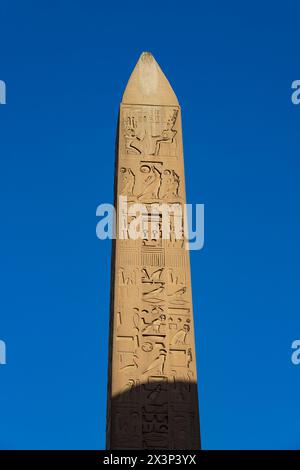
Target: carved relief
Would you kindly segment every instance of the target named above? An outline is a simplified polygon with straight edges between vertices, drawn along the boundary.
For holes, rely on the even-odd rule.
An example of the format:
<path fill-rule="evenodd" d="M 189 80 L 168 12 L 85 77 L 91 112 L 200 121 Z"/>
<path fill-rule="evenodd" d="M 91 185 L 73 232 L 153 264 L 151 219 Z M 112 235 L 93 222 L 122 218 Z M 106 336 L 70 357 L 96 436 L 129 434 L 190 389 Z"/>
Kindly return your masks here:
<path fill-rule="evenodd" d="M 143 175 L 141 187 L 141 193 L 137 195 L 137 199 L 141 201 L 148 200 L 157 200 L 159 197 L 159 193 L 162 182 L 162 174 L 160 170 L 154 165 L 143 164 L 140 169 L 140 173 Z"/>
<path fill-rule="evenodd" d="M 178 305 L 184 305 L 187 303 L 186 296 L 187 290 L 186 286 L 181 287 L 183 288 L 176 289 L 172 292 L 168 294 L 167 293 L 168 301 L 171 304 Z"/>
<path fill-rule="evenodd" d="M 125 151 L 127 155 L 139 156 L 143 155 L 156 156 L 176 156 L 177 150 L 177 131 L 175 127 L 178 115 L 178 109 L 171 107 L 167 109 L 160 107 L 142 107 L 138 108 L 128 107 L 123 110 L 123 133 L 125 144 Z"/>
<path fill-rule="evenodd" d="M 176 201 L 179 197 L 179 191 L 180 179 L 178 175 L 174 170 L 166 169 L 162 171 L 161 178 L 161 184 L 159 190 L 159 196 L 163 201 L 176 198 L 175 199 Z"/>
<path fill-rule="evenodd" d="M 175 345 L 182 344 L 186 344 L 187 340 L 187 337 L 190 330 L 190 326 L 188 324 L 184 324 L 183 328 L 176 332 L 174 336 L 172 338 L 170 344 Z"/>
<path fill-rule="evenodd" d="M 139 380 L 132 379 L 128 379 L 122 389 L 122 391 L 118 398 L 118 401 L 124 403 L 129 402 L 130 404 L 134 400 L 138 400 L 139 384 L 140 384 Z"/>
<path fill-rule="evenodd" d="M 148 372 L 155 372 L 161 375 L 165 374 L 164 373 L 164 368 L 166 360 L 167 352 L 165 349 L 161 349 L 158 356 L 151 362 L 143 372 L 144 375 Z"/>
<path fill-rule="evenodd" d="M 151 352 L 153 349 L 153 343 L 148 341 L 146 342 L 142 345 L 142 348 L 145 353 L 146 352 Z"/>
<path fill-rule="evenodd" d="M 119 285 L 122 286 L 131 286 L 136 285 L 136 270 L 132 270 L 127 267 L 120 267 L 119 270 Z"/>
<path fill-rule="evenodd" d="M 128 352 L 127 353 L 123 352 L 119 354 L 119 371 L 125 371 L 138 369 L 139 365 L 138 363 L 139 357 L 137 354 Z"/>
<path fill-rule="evenodd" d="M 143 266 L 156 267 L 161 267 L 165 266 L 165 253 L 163 248 L 159 248 L 146 246 L 142 246 L 141 251 L 141 265 Z"/>
<path fill-rule="evenodd" d="M 143 335 L 149 335 L 153 336 L 154 335 L 158 335 L 162 333 L 162 329 L 165 324 L 166 320 L 166 315 L 162 313 L 159 317 L 156 318 L 145 326 L 142 330 Z"/>
<path fill-rule="evenodd" d="M 120 195 L 133 196 L 135 184 L 135 176 L 131 169 L 125 167 L 121 167 L 120 172 Z"/>
<path fill-rule="evenodd" d="M 186 281 L 186 278 L 185 271 L 183 271 L 179 269 L 171 268 L 167 268 L 167 279 L 168 285 L 172 286 L 176 286 L 185 285 Z"/>
<path fill-rule="evenodd" d="M 124 172 L 122 177 L 127 180 L 121 185 L 127 189 L 123 190 L 122 194 L 126 194 L 131 196 L 135 194 L 137 202 L 144 202 L 149 203 L 153 202 L 170 203 L 176 203 L 181 199 L 180 192 L 180 178 L 176 171 L 172 168 L 165 168 L 163 162 L 152 162 L 142 161 L 136 178 L 132 171 L 123 167 L 121 170 Z M 129 177 L 127 175 L 129 171 L 133 174 Z"/>
<path fill-rule="evenodd" d="M 143 246 L 162 247 L 162 214 L 154 214 L 148 213 L 146 214 L 142 214 L 142 222 L 143 240 L 142 242 Z"/>
<path fill-rule="evenodd" d="M 142 283 L 149 284 L 147 283 L 153 284 L 157 282 L 162 282 L 162 274 L 164 270 L 164 268 L 160 268 L 156 270 L 153 271 L 152 269 L 150 272 L 149 268 L 143 268 L 142 271 Z"/>

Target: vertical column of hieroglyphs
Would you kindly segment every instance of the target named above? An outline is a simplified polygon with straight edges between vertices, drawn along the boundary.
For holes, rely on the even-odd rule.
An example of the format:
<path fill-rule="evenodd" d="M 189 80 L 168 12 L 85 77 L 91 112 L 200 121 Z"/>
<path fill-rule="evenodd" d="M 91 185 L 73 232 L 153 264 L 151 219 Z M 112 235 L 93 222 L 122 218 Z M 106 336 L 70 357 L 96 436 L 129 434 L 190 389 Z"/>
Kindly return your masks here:
<path fill-rule="evenodd" d="M 133 204 L 140 203 L 146 208 L 140 228 L 144 237 L 134 240 L 127 230 L 135 215 L 126 216 L 126 223 L 120 217 L 117 227 L 123 238 L 116 241 L 113 314 L 112 340 L 111 396 L 109 415 L 109 448 L 114 449 L 199 449 L 199 433 L 194 334 L 189 258 L 184 240 L 175 237 L 176 214 L 169 219 L 170 234 L 167 240 L 162 237 L 162 214 L 152 210 L 154 205 L 161 203 L 183 205 L 185 201 L 185 189 L 182 144 L 181 117 L 178 102 L 173 105 L 159 105 L 154 99 L 155 105 L 134 103 L 121 104 L 120 112 L 117 175 L 117 196 L 127 197 L 127 213 Z"/>

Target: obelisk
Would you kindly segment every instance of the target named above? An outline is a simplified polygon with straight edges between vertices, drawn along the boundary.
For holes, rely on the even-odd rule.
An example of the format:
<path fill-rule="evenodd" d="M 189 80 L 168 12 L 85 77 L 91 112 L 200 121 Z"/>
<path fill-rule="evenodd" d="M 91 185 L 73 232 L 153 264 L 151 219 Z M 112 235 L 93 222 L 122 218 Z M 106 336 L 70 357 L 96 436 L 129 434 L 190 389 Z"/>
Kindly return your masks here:
<path fill-rule="evenodd" d="M 138 61 L 129 80 L 120 106 L 116 155 L 115 202 L 116 212 L 116 239 L 113 246 L 112 269 L 109 368 L 107 416 L 107 449 L 200 449 L 200 439 L 194 333 L 189 254 L 185 241 L 178 233 L 178 221 L 180 217 L 176 211 L 167 219 L 156 209 L 161 204 L 181 209 L 184 215 L 185 187 L 182 141 L 181 110 L 175 94 L 168 81 L 152 55 L 145 51 Z M 163 226 L 167 221 L 170 230 L 163 233 Z M 141 207 L 139 214 L 134 212 L 136 206 Z"/>

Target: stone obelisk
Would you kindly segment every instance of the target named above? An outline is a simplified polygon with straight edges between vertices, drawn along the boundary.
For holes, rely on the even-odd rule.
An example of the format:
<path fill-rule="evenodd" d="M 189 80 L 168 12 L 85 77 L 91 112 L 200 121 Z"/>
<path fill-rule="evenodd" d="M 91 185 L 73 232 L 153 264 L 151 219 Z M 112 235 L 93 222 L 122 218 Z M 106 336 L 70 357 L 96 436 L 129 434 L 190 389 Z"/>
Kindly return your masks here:
<path fill-rule="evenodd" d="M 200 441 L 194 334 L 189 255 L 184 238 L 178 236 L 178 211 L 166 219 L 170 231 L 163 237 L 164 214 L 154 209 L 161 203 L 183 209 L 185 202 L 185 186 L 182 141 L 181 112 L 178 101 L 167 79 L 150 53 L 143 53 L 135 66 L 124 93 L 120 108 L 116 152 L 115 204 L 117 214 L 116 237 L 113 248 L 112 272 L 107 427 L 107 449 L 200 449 Z M 133 210 L 137 204 L 142 208 L 137 215 Z M 133 236 L 138 230 L 141 236 Z"/>

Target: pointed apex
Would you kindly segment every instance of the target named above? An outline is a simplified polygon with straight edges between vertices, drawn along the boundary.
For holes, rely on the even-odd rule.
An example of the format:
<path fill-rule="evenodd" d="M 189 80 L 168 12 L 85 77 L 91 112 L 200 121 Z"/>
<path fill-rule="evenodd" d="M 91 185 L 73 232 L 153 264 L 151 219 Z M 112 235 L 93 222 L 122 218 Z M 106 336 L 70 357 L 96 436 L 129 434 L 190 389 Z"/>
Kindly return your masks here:
<path fill-rule="evenodd" d="M 122 104 L 168 105 L 173 106 L 179 106 L 177 98 L 169 82 L 151 53 L 149 52 L 143 52 L 140 57 L 133 71 L 129 80 L 122 99 Z"/>

